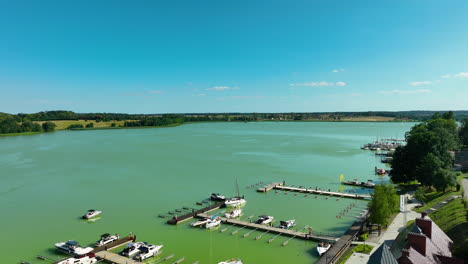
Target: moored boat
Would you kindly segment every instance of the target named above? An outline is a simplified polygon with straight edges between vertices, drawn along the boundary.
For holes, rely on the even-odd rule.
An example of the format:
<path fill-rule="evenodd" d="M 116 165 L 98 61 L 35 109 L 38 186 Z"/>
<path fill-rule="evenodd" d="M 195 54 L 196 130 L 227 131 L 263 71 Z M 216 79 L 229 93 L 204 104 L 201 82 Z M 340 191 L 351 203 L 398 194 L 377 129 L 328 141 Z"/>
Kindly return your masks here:
<path fill-rule="evenodd" d="M 233 197 L 233 198 L 226 200 L 225 203 L 226 207 L 239 207 L 245 204 L 246 202 L 246 200 L 244 198 L 240 197 Z"/>
<path fill-rule="evenodd" d="M 128 243 L 123 251 L 120 253 L 122 256 L 131 257 L 135 255 L 140 252 L 139 248 L 146 245 L 146 243 L 142 242 L 137 242 L 133 243 Z"/>
<path fill-rule="evenodd" d="M 273 216 L 271 216 L 263 215 L 259 217 L 255 222 L 257 224 L 261 224 L 265 225 L 269 224 L 273 222 L 274 218 Z"/>
<path fill-rule="evenodd" d="M 102 246 L 110 243 L 115 241 L 119 239 L 119 235 L 118 234 L 112 235 L 108 234 L 110 233 L 106 233 L 102 235 L 101 234 L 100 240 L 99 240 L 94 244 L 97 246 Z"/>
<path fill-rule="evenodd" d="M 221 223 L 221 219 L 219 217 L 215 217 L 211 219 L 209 219 L 211 220 L 207 222 L 205 226 L 207 229 L 211 229 L 216 227 L 220 225 Z"/>
<path fill-rule="evenodd" d="M 226 219 L 227 218 L 232 218 L 230 219 L 240 217 L 242 213 L 242 209 L 241 208 L 237 208 L 225 214 Z"/>
<path fill-rule="evenodd" d="M 135 257 L 136 260 L 141 261 L 152 257 L 157 255 L 161 253 L 161 248 L 162 250 L 163 245 L 147 245 L 149 244 L 145 245 L 140 247 L 139 248 L 140 253 Z"/>
<path fill-rule="evenodd" d="M 244 263 L 240 260 L 232 259 L 230 260 L 224 261 L 217 263 L 220 264 L 242 264 Z"/>
<path fill-rule="evenodd" d="M 201 218 L 197 221 L 191 224 L 192 227 L 202 226 L 207 224 L 211 219 L 206 217 L 202 218 Z"/>
<path fill-rule="evenodd" d="M 79 243 L 73 240 L 68 240 L 70 241 L 56 243 L 55 246 L 59 251 L 76 256 L 83 256 L 89 253 L 94 249 L 90 247 L 82 248 L 79 244 Z"/>
<path fill-rule="evenodd" d="M 331 244 L 327 242 L 320 242 L 317 247 L 317 251 L 319 255 L 320 256 L 326 252 L 327 251 L 328 251 L 331 246 Z"/>
<path fill-rule="evenodd" d="M 88 255 L 81 257 L 77 258 L 73 258 L 73 257 L 62 260 L 56 263 L 57 264 L 92 264 L 97 263 L 98 260 L 96 259 L 94 254 L 88 254 Z"/>
<path fill-rule="evenodd" d="M 296 225 L 296 223 L 295 219 L 291 219 L 291 220 L 284 221 L 280 221 L 280 223 L 279 227 L 284 229 L 288 229 Z"/>
<path fill-rule="evenodd" d="M 222 201 L 226 200 L 226 197 L 222 195 L 221 195 L 218 193 L 212 193 L 210 197 L 211 200 L 216 201 Z"/>

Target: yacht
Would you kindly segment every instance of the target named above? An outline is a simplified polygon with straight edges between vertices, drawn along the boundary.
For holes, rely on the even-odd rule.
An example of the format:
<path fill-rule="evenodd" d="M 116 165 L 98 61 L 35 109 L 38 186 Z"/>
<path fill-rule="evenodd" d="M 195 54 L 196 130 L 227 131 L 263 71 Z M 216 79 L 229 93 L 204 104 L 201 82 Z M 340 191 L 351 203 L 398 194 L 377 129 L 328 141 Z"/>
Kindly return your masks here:
<path fill-rule="evenodd" d="M 97 263 L 98 260 L 95 258 L 94 254 L 90 254 L 88 255 L 83 257 L 77 258 L 73 258 L 73 257 L 62 260 L 56 263 L 57 264 L 92 264 Z"/>
<path fill-rule="evenodd" d="M 135 243 L 129 243 L 127 244 L 125 249 L 120 253 L 122 256 L 131 257 L 135 255 L 140 252 L 140 247 L 147 245 L 143 242 L 137 242 Z"/>
<path fill-rule="evenodd" d="M 239 208 L 237 208 L 225 214 L 225 217 L 228 218 L 236 218 L 241 216 L 242 212 L 243 211 Z"/>
<path fill-rule="evenodd" d="M 88 210 L 86 214 L 81 217 L 84 219 L 89 219 L 97 216 L 101 214 L 103 212 L 92 209 L 89 209 L 91 210 Z"/>
<path fill-rule="evenodd" d="M 161 247 L 162 249 L 163 245 L 145 245 L 140 247 L 139 248 L 140 254 L 138 254 L 135 258 L 136 260 L 141 261 L 152 257 L 157 255 L 161 253 Z"/>
<path fill-rule="evenodd" d="M 208 229 L 211 229 L 220 225 L 221 223 L 221 219 L 219 217 L 215 217 L 217 218 L 210 219 L 210 221 L 206 223 L 206 226 L 204 226 Z"/>
<path fill-rule="evenodd" d="M 317 247 L 317 251 L 319 255 L 320 256 L 326 252 L 327 251 L 328 251 L 331 246 L 331 244 L 327 242 L 320 242 Z"/>
<path fill-rule="evenodd" d="M 90 247 L 82 248 L 78 243 L 78 242 L 71 240 L 70 240 L 66 242 L 60 242 L 55 244 L 55 247 L 59 250 L 65 253 L 70 254 L 77 256 L 83 256 L 89 253 L 94 249 Z"/>
<path fill-rule="evenodd" d="M 265 215 L 263 215 L 259 217 L 255 222 L 257 224 L 261 224 L 266 225 L 271 223 L 274 219 L 274 217 Z"/>
<path fill-rule="evenodd" d="M 229 199 L 225 201 L 225 205 L 228 207 L 238 207 L 244 205 L 246 202 L 246 200 L 241 197 L 236 197 Z"/>
<path fill-rule="evenodd" d="M 212 199 L 210 200 L 217 201 L 222 201 L 226 200 L 226 197 L 221 195 L 218 193 L 212 193 L 210 198 Z"/>
<path fill-rule="evenodd" d="M 281 221 L 280 220 L 280 224 L 279 227 L 284 229 L 288 229 L 296 225 L 295 219 L 291 219 L 293 220 Z"/>
<path fill-rule="evenodd" d="M 205 217 L 203 218 L 202 218 L 195 222 L 190 225 L 193 227 L 202 226 L 207 224 L 211 219 L 206 217 Z"/>
<path fill-rule="evenodd" d="M 231 260 L 224 261 L 217 263 L 220 264 L 242 264 L 244 263 L 240 260 L 231 259 Z"/>
<path fill-rule="evenodd" d="M 119 234 L 111 235 L 107 233 L 105 234 L 101 235 L 100 241 L 99 239 L 95 244 L 97 246 L 102 246 L 110 243 L 115 241 L 119 239 Z"/>

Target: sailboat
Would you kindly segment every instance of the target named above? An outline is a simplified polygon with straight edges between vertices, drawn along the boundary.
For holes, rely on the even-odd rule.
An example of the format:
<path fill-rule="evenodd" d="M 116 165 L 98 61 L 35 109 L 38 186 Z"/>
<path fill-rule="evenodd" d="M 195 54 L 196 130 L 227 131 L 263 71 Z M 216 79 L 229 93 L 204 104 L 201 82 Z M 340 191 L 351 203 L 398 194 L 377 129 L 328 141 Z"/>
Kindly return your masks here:
<path fill-rule="evenodd" d="M 236 179 L 236 184 L 237 196 L 227 200 L 225 202 L 226 207 L 239 207 L 245 204 L 246 202 L 246 201 L 243 196 L 241 197 L 239 192 L 239 188 L 237 178 Z"/>

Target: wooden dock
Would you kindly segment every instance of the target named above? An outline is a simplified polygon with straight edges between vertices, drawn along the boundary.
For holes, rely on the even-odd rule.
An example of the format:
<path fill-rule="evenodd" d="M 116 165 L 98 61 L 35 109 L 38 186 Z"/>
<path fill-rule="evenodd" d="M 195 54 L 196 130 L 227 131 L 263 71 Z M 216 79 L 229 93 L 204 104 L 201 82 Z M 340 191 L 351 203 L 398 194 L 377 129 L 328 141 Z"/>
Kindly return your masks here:
<path fill-rule="evenodd" d="M 351 243 L 361 231 L 364 225 L 367 221 L 369 215 L 368 211 L 364 216 L 356 221 L 345 233 L 327 252 L 322 255 L 316 264 L 332 264 L 337 262 L 342 255 L 347 250 Z"/>
<path fill-rule="evenodd" d="M 256 190 L 259 192 L 267 192 L 273 189 L 277 186 L 282 186 L 286 183 L 284 181 L 282 182 L 271 183 L 265 186 L 261 187 Z"/>
<path fill-rule="evenodd" d="M 101 251 L 105 251 L 113 249 L 124 245 L 135 240 L 135 236 L 126 236 L 128 237 L 124 237 L 112 242 L 105 245 L 94 248 L 94 249 L 92 252 L 92 253 L 96 253 L 95 254 Z"/>
<path fill-rule="evenodd" d="M 94 254 L 100 259 L 102 259 L 108 262 L 116 264 L 140 264 L 141 262 L 136 261 L 132 259 L 107 251 L 100 251 Z"/>
<path fill-rule="evenodd" d="M 179 216 L 175 216 L 171 219 L 166 222 L 169 224 L 177 224 L 188 220 L 193 218 L 194 217 L 199 214 L 206 213 L 220 208 L 225 206 L 224 200 L 220 202 L 217 202 L 208 206 L 198 210 L 192 209 L 192 212 L 184 214 Z"/>
<path fill-rule="evenodd" d="M 222 223 L 228 224 L 245 227 L 258 230 L 259 231 L 267 231 L 273 233 L 294 237 L 307 240 L 311 239 L 312 240 L 334 242 L 338 240 L 338 238 L 333 236 L 318 235 L 313 233 L 310 235 L 307 233 L 295 231 L 291 229 L 284 229 L 276 227 L 265 225 L 248 222 L 243 221 L 236 219 L 231 219 L 223 217 L 220 217 Z M 208 214 L 202 213 L 196 216 L 200 218 L 206 217 L 210 217 Z"/>
<path fill-rule="evenodd" d="M 289 186 L 284 186 L 284 181 L 282 185 L 278 185 L 277 183 L 273 183 L 265 186 L 265 187 L 260 188 L 256 191 L 262 192 L 266 192 L 271 190 L 274 189 L 286 191 L 305 193 L 312 194 L 331 196 L 342 198 L 361 199 L 371 199 L 371 195 L 365 195 L 353 194 L 338 192 L 326 191 L 317 189 L 301 188 Z"/>

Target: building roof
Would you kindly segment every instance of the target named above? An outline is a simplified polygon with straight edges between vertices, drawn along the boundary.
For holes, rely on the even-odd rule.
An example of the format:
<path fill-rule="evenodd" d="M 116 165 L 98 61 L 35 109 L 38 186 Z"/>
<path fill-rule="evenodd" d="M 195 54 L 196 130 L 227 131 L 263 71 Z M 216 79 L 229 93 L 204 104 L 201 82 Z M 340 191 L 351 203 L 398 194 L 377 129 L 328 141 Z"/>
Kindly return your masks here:
<path fill-rule="evenodd" d="M 369 264 L 381 264 L 379 263 L 386 264 L 398 264 L 397 260 L 394 257 L 390 251 L 389 247 L 385 244 L 382 244 L 370 257 L 368 263 Z"/>

